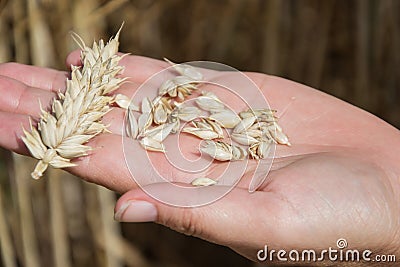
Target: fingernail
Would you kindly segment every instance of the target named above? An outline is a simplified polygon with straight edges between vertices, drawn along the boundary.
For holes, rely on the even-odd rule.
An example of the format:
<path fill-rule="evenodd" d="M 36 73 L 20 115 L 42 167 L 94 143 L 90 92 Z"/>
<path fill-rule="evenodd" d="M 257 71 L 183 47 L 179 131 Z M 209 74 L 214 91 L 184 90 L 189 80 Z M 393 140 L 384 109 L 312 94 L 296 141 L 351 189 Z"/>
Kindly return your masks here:
<path fill-rule="evenodd" d="M 157 211 L 156 207 L 152 204 L 148 202 L 144 201 L 135 201 L 131 200 L 124 203 L 114 215 L 115 220 L 122 222 L 152 222 L 156 220 L 157 216 Z"/>

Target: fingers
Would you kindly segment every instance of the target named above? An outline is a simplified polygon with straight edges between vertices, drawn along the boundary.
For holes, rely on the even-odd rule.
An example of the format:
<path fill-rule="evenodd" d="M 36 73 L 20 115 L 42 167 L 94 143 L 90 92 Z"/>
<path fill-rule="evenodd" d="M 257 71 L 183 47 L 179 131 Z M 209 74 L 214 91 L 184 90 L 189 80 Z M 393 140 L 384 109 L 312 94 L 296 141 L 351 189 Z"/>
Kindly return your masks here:
<path fill-rule="evenodd" d="M 11 62 L 9 63 L 0 64 L 0 75 L 9 77 L 19 81 L 29 86 L 38 88 L 49 91 L 57 92 L 61 89 L 65 88 L 65 80 L 69 75 L 65 72 L 47 68 L 32 66 L 16 63 Z"/>
<path fill-rule="evenodd" d="M 124 192 L 136 186 L 126 166 L 121 136 L 110 134 L 101 134 L 86 144 L 90 146 L 94 149 L 90 155 L 73 160 L 79 165 L 68 169 L 71 173 L 79 176 L 88 181 L 102 185 L 118 192 Z M 29 118 L 27 115 L 8 113 L 0 111 L 0 147 L 25 155 L 29 155 L 29 152 L 21 139 L 23 133 L 22 128 L 29 129 Z"/>
<path fill-rule="evenodd" d="M 137 83 L 143 83 L 152 76 L 157 73 L 170 66 L 168 63 L 163 61 L 145 57 L 139 56 L 134 56 L 128 55 L 123 57 L 120 64 L 126 67 L 125 68 L 123 75 L 131 78 L 131 80 Z"/>
<path fill-rule="evenodd" d="M 41 104 L 43 109 L 50 110 L 50 104 L 55 96 L 55 92 L 52 92 L 29 86 L 19 81 L 8 77 L 0 76 L 0 112 L 13 113 L 31 116 L 37 119 L 40 113 L 40 106 Z M 108 125 L 108 129 L 112 132 L 118 134 L 122 134 L 122 127 L 125 114 L 125 110 L 115 107 L 111 111 L 106 114 L 103 119 L 103 124 Z M 126 83 L 117 92 L 131 96 L 138 86 L 132 83 Z M 12 118 L 5 115 L 2 118 L 2 123 L 7 123 Z M 27 118 L 22 117 L 26 122 Z M 19 124 L 17 128 L 20 128 Z"/>
<path fill-rule="evenodd" d="M 70 69 L 71 65 L 77 66 L 81 66 L 82 64 L 80 57 L 81 50 L 77 49 L 67 55 L 65 62 L 66 66 Z"/>
<path fill-rule="evenodd" d="M 21 82 L 11 78 L 3 76 L 0 76 L 0 110 L 4 112 L 23 114 L 37 116 L 40 112 L 40 108 L 39 101 L 44 109 L 49 108 L 52 99 L 55 95 L 55 93 L 37 88 L 29 86 Z"/>
<path fill-rule="evenodd" d="M 23 133 L 22 128 L 29 129 L 29 117 L 25 115 L 19 114 L 9 113 L 0 111 L 0 147 L 13 151 L 17 153 L 25 155 L 30 155 L 26 147 L 22 141 L 21 137 Z"/>

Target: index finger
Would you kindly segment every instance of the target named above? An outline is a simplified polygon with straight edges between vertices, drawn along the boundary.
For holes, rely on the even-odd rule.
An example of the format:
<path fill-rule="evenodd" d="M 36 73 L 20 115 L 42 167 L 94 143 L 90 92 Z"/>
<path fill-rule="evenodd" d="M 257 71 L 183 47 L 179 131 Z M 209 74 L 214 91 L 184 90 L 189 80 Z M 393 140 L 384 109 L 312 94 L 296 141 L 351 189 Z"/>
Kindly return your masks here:
<path fill-rule="evenodd" d="M 13 79 L 17 80 L 31 87 L 35 87 L 41 89 L 49 91 L 57 92 L 65 88 L 65 81 L 69 74 L 66 72 L 48 68 L 34 66 L 21 64 L 19 63 L 9 62 L 7 63 L 0 64 L 0 75 L 9 77 Z"/>

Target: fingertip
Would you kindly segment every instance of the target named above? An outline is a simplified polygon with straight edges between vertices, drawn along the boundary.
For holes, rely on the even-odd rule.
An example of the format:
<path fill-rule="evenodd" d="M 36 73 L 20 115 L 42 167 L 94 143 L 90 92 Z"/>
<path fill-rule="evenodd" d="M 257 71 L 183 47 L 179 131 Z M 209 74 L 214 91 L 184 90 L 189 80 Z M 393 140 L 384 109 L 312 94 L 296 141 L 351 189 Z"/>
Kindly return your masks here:
<path fill-rule="evenodd" d="M 121 222 L 129 222 L 129 219 L 126 219 L 130 216 L 125 217 L 126 210 L 130 207 L 132 203 L 148 203 L 148 205 L 153 205 L 154 209 L 157 210 L 154 200 L 152 199 L 147 195 L 140 189 L 139 188 L 135 188 L 135 189 L 130 190 L 123 194 L 117 201 L 114 208 L 114 219 Z M 130 221 L 130 222 L 134 222 L 135 221 Z M 153 212 L 150 213 L 153 214 Z"/>
<path fill-rule="evenodd" d="M 10 113 L 0 111 L 0 147 L 10 150 L 17 153 L 25 155 L 29 155 L 27 148 L 21 138 L 24 134 L 22 128 L 29 129 L 30 126 L 29 121 L 30 120 L 28 116 L 20 114 Z"/>
<path fill-rule="evenodd" d="M 136 200 L 130 201 L 124 203 L 115 213 L 114 217 L 116 221 L 123 222 L 152 222 L 156 221 L 158 216 L 158 212 L 156 206 L 152 203 L 145 201 Z"/>
<path fill-rule="evenodd" d="M 66 65 L 69 70 L 71 65 L 77 66 L 81 66 L 82 64 L 80 57 L 80 55 L 81 51 L 78 49 L 76 50 L 75 50 L 70 53 L 69 54 L 66 59 Z"/>
<path fill-rule="evenodd" d="M 115 211 L 116 211 L 125 203 L 134 199 L 149 200 L 149 196 L 144 193 L 142 189 L 138 188 L 134 188 L 126 192 L 118 199 L 116 204 L 115 207 Z"/>

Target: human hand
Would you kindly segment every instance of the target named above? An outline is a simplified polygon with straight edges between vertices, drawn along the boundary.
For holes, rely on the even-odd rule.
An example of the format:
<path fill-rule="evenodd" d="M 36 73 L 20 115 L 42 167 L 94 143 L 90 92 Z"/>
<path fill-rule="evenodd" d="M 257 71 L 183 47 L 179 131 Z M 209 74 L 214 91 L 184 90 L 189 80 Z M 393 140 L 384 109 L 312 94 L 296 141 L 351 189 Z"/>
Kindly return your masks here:
<path fill-rule="evenodd" d="M 67 170 L 87 180 L 121 192 L 126 192 L 116 204 L 117 219 L 124 221 L 155 221 L 178 231 L 230 247 L 242 255 L 255 260 L 257 252 L 266 245 L 271 249 L 324 249 L 334 245 L 338 238 L 346 238 L 351 248 L 369 249 L 376 253 L 398 253 L 399 241 L 399 185 L 400 169 L 397 165 L 400 143 L 400 132 L 381 120 L 355 107 L 308 87 L 283 79 L 255 73 L 246 73 L 260 88 L 274 109 L 286 111 L 279 122 L 290 138 L 293 147 L 277 147 L 274 163 L 266 181 L 256 192 L 249 194 L 247 188 L 251 176 L 244 176 L 239 184 L 227 195 L 214 203 L 198 208 L 182 208 L 165 205 L 150 197 L 136 186 L 125 164 L 121 139 L 124 111 L 116 108 L 103 118 L 114 134 L 101 134 L 88 144 L 97 150 L 89 156 L 79 159 L 78 166 Z M 51 70 L 12 64 L 0 65 L 0 91 L 3 96 L 0 100 L 0 146 L 27 155 L 26 149 L 20 139 L 21 125 L 28 126 L 28 116 L 38 117 L 39 105 L 35 98 L 40 98 L 43 105 L 48 104 L 56 91 L 63 86 L 66 73 Z M 150 76 L 168 66 L 162 62 L 140 57 L 126 56 L 121 63 L 127 66 L 124 75 L 131 77 L 130 83 L 122 86 L 119 92 L 130 95 Z M 155 191 L 165 191 L 166 184 L 147 185 Z M 76 63 L 77 57 L 75 53 L 67 59 L 69 64 Z M 217 185 L 206 190 L 219 190 Z M 179 183 L 183 177 L 177 177 Z"/>

